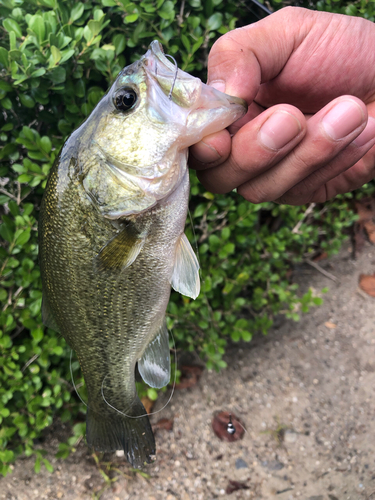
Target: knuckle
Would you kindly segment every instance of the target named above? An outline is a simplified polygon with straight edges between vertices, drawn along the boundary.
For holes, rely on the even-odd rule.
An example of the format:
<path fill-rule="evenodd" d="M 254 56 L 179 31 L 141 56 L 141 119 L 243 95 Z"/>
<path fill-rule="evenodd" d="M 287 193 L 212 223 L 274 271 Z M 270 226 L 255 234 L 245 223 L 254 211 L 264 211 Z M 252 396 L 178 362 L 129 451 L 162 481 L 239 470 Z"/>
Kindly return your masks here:
<path fill-rule="evenodd" d="M 242 196 L 248 201 L 254 204 L 259 204 L 268 201 L 270 201 L 270 198 L 262 191 L 258 188 L 254 186 L 248 185 L 244 186 L 240 186 L 237 190 L 238 194 Z"/>

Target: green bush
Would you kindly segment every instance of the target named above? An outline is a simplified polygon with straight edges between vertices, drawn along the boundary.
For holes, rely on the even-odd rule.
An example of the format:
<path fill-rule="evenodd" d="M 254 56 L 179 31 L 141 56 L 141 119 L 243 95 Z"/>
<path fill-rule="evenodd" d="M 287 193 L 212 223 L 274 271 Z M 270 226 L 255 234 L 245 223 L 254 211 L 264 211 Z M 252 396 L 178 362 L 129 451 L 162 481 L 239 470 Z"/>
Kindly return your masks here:
<path fill-rule="evenodd" d="M 1 111 L 0 134 L 0 207 L 2 215 L 0 257 L 0 472 L 5 475 L 18 454 L 35 455 L 35 471 L 43 464 L 51 471 L 51 466 L 33 442 L 57 415 L 62 420 L 75 419 L 83 407 L 74 394 L 69 371 L 70 351 L 59 335 L 43 326 L 41 319 L 41 285 L 38 264 L 37 225 L 39 206 L 48 173 L 65 139 L 93 109 L 121 68 L 139 58 L 153 39 L 160 39 L 167 52 L 175 57 L 182 68 L 203 78 L 209 47 L 218 36 L 235 27 L 238 16 L 244 25 L 252 20 L 250 10 L 240 1 L 202 0 L 147 0 L 133 3 L 127 0 L 94 0 L 87 3 L 57 0 L 0 0 L 0 103 Z M 297 320 L 300 313 L 322 300 L 309 292 L 300 297 L 290 278 L 290 267 L 323 248 L 330 253 L 337 251 L 344 237 L 344 230 L 356 218 L 348 206 L 347 197 L 340 197 L 325 207 L 318 207 L 304 220 L 306 207 L 297 208 L 265 203 L 254 207 L 234 194 L 216 197 L 205 191 L 192 173 L 191 219 L 187 220 L 187 233 L 193 244 L 197 240 L 202 271 L 202 293 L 195 302 L 173 293 L 168 310 L 168 326 L 172 328 L 178 348 L 197 351 L 210 368 L 226 367 L 222 358 L 228 341 L 250 340 L 254 331 L 267 332 L 277 314 Z M 84 424 L 77 423 L 73 428 L 73 437 L 60 447 L 59 456 L 65 457 L 84 430 Z M 72 367 L 78 385 L 82 384 L 78 362 L 73 360 Z M 366 2 L 362 2 L 355 7 L 360 13 Z M 301 224 L 298 231 L 292 232 L 299 220 Z M 324 2 L 323 8 L 331 6 L 331 2 Z"/>

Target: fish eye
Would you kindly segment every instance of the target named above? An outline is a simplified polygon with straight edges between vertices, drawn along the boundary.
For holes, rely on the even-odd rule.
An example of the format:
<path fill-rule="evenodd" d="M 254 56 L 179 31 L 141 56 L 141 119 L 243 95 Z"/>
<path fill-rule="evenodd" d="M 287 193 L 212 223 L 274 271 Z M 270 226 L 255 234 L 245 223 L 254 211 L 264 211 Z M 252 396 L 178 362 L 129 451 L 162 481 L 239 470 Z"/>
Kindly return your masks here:
<path fill-rule="evenodd" d="M 132 108 L 137 103 L 138 97 L 135 91 L 131 88 L 122 88 L 115 94 L 114 99 L 114 104 L 117 110 L 122 111 L 127 111 Z"/>

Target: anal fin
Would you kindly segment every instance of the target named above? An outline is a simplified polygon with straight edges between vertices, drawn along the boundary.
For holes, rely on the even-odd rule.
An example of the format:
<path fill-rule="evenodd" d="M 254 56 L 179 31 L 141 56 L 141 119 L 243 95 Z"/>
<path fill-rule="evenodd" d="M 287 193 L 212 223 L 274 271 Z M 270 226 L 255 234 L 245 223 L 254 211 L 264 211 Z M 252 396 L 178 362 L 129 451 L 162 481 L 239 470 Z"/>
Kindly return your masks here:
<path fill-rule="evenodd" d="M 196 256 L 185 234 L 183 234 L 180 239 L 176 252 L 174 268 L 171 283 L 174 290 L 186 296 L 196 299 L 200 292 L 199 264 Z"/>
<path fill-rule="evenodd" d="M 143 355 L 138 361 L 138 370 L 144 381 L 150 386 L 154 388 L 161 388 L 167 385 L 170 380 L 170 361 L 169 338 L 165 319 L 156 337 L 147 347 Z"/>

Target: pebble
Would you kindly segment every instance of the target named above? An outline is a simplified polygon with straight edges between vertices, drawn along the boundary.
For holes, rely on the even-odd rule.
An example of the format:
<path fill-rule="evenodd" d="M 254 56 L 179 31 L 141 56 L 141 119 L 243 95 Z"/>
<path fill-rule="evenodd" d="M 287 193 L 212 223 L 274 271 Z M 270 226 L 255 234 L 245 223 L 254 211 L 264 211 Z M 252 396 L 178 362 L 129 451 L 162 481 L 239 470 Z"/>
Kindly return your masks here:
<path fill-rule="evenodd" d="M 236 470 L 237 469 L 248 468 L 248 464 L 241 458 L 238 458 L 235 463 Z"/>
<path fill-rule="evenodd" d="M 287 443 L 292 443 L 296 442 L 297 438 L 297 433 L 291 430 L 286 430 L 284 436 L 284 442 Z"/>
<path fill-rule="evenodd" d="M 274 460 L 275 461 L 266 461 L 262 462 L 263 467 L 265 467 L 272 471 L 276 470 L 280 470 L 284 468 L 284 464 L 278 461 Z"/>

